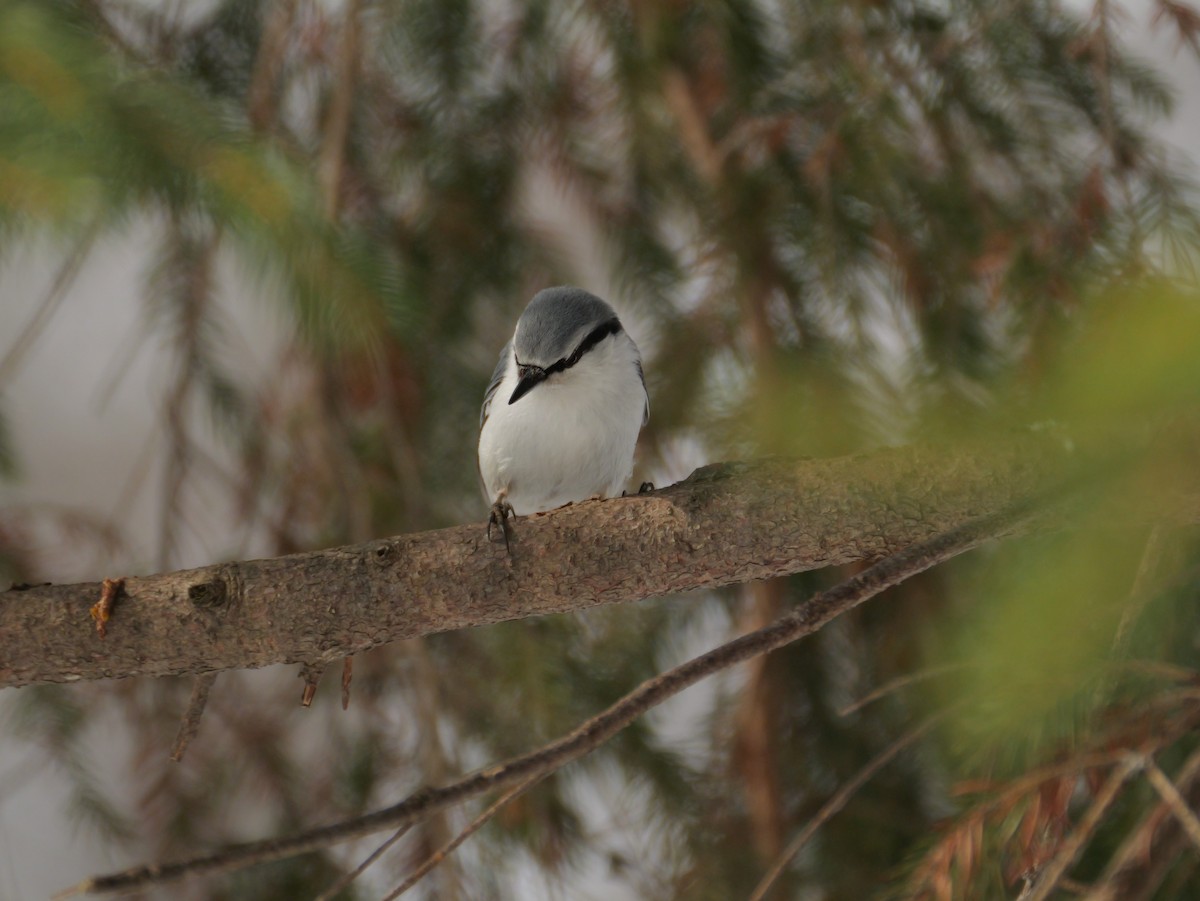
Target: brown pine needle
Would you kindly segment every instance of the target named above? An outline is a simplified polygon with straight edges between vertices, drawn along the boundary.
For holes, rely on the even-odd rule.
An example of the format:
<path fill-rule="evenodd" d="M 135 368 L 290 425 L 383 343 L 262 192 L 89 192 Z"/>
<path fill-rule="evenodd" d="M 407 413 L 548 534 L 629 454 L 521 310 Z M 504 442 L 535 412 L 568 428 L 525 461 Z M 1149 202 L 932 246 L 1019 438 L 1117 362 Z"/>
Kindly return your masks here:
<path fill-rule="evenodd" d="M 1129 595 L 1119 623 L 1113 645 L 1116 650 L 1123 649 L 1127 643 L 1128 636 L 1141 613 L 1154 595 L 1167 541 L 1166 537 L 1167 527 L 1161 523 L 1156 523 L 1149 533 Z"/>
<path fill-rule="evenodd" d="M 1112 856 L 1100 878 L 1085 895 L 1083 901 L 1116 901 L 1120 890 L 1119 886 L 1123 877 L 1141 863 L 1146 849 L 1152 847 L 1154 834 L 1160 823 L 1161 804 L 1144 814 L 1140 822 L 1132 829 Z M 1176 774 L 1175 784 L 1189 791 L 1200 774 L 1200 751 L 1194 751 L 1185 761 Z M 1173 738 L 1157 746 L 1159 750 L 1172 742 Z"/>
<path fill-rule="evenodd" d="M 1114 768 L 1095 796 L 1092 803 L 1076 827 L 1062 843 L 1055 855 L 1034 881 L 1020 896 L 1021 901 L 1044 901 L 1059 887 L 1068 870 L 1089 841 L 1121 789 L 1133 774 L 1144 765 L 1145 760 L 1140 754 L 1126 754 Z"/>
<path fill-rule="evenodd" d="M 413 824 L 409 823 L 396 830 L 392 835 L 369 855 L 352 871 L 339 878 L 336 882 L 316 896 L 312 901 L 330 901 L 351 884 L 371 865 L 411 829 Z"/>
<path fill-rule="evenodd" d="M 762 878 L 747 901 L 762 901 L 791 861 L 807 844 L 821 827 L 840 811 L 855 793 L 899 753 L 925 735 L 946 715 L 942 712 L 932 717 L 894 742 L 869 762 L 849 781 L 825 802 L 820 809 L 789 844 L 766 875 Z"/>
<path fill-rule="evenodd" d="M 381 901 L 393 901 L 406 892 L 459 847 L 462 843 L 479 829 L 507 804 L 533 786 L 549 773 L 542 773 L 534 776 L 510 789 L 479 815 L 452 840 L 432 854 L 421 864 L 394 890 Z"/>
<path fill-rule="evenodd" d="M 914 684 L 959 671 L 966 665 L 953 663 L 930 668 L 898 677 L 873 690 L 864 696 L 850 703 L 838 711 L 839 716 L 848 716 L 881 699 Z"/>

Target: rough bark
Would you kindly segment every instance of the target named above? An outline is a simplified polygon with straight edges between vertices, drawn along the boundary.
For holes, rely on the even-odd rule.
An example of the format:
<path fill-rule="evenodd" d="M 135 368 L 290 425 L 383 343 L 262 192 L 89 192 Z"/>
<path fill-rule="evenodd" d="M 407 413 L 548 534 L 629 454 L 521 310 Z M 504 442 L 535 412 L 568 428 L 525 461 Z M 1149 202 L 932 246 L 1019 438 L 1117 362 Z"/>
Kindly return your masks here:
<path fill-rule="evenodd" d="M 488 542 L 482 522 L 271 559 L 228 563 L 172 573 L 126 578 L 102 640 L 88 612 L 101 593 L 100 583 L 37 587 L 0 593 L 0 687 L 37 683 L 206 672 L 279 663 L 331 661 L 387 642 L 450 630 L 782 575 L 858 560 L 876 559 L 1049 489 L 1094 459 L 1047 435 L 1024 434 L 1006 442 L 956 448 L 913 446 L 833 459 L 721 464 L 700 469 L 685 481 L 644 496 L 588 502 L 513 521 L 511 557 L 501 542 Z M 1193 492 L 1184 518 L 1197 521 Z"/>

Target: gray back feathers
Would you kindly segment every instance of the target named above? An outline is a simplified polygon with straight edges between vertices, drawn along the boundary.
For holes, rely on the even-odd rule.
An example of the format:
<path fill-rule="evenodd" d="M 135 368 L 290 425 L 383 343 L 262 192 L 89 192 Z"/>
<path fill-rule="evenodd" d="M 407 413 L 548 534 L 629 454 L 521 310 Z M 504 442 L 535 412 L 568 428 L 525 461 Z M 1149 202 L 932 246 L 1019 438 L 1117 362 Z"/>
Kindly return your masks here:
<path fill-rule="evenodd" d="M 589 332 L 603 323 L 616 318 L 614 310 L 606 302 L 586 291 L 573 287 L 555 287 L 540 291 L 530 302 L 518 321 L 514 340 L 516 356 L 521 363 L 547 367 L 570 355 Z"/>

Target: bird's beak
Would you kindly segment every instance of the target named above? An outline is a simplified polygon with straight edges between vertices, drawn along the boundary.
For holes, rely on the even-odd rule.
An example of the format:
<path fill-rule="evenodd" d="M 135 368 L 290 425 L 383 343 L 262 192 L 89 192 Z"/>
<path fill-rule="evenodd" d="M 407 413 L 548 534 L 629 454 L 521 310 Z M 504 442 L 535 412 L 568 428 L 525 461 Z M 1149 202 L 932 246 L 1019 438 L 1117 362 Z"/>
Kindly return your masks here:
<path fill-rule="evenodd" d="M 508 402 L 510 406 L 531 390 L 535 386 L 546 378 L 546 373 L 544 369 L 534 366 L 520 366 L 518 370 L 519 379 L 517 385 Z"/>

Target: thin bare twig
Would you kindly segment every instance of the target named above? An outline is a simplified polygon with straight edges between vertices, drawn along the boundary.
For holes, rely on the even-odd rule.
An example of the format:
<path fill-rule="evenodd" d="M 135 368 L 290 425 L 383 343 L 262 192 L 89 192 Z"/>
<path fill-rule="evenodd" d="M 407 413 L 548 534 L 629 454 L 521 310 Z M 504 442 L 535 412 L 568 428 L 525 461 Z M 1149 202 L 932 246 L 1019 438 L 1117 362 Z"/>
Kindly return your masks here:
<path fill-rule="evenodd" d="M 326 666 L 322 661 L 317 663 L 307 663 L 302 665 L 299 677 L 304 680 L 304 687 L 302 692 L 301 705 L 306 708 L 311 706 L 316 691 Z"/>
<path fill-rule="evenodd" d="M 944 712 L 931 717 L 890 745 L 863 767 L 856 775 L 829 798 L 789 844 L 766 875 L 762 878 L 749 897 L 748 901 L 762 901 L 791 861 L 807 844 L 821 827 L 840 811 L 859 789 L 905 748 L 909 747 L 926 734 L 945 716 Z"/>
<path fill-rule="evenodd" d="M 350 885 L 370 866 L 411 829 L 413 824 L 409 823 L 395 831 L 392 835 L 369 855 L 352 871 L 344 875 L 314 898 L 313 901 L 330 901 Z"/>
<path fill-rule="evenodd" d="M 714 673 L 789 644 L 817 631 L 830 621 L 886 589 L 978 545 L 1013 530 L 1037 510 L 1033 504 L 1021 504 L 968 523 L 881 560 L 855 576 L 821 593 L 763 628 L 733 640 L 646 681 L 610 707 L 558 739 L 515 759 L 477 771 L 445 787 L 423 789 L 391 807 L 285 838 L 246 843 L 206 856 L 168 864 L 152 864 L 89 879 L 72 889 L 76 893 L 107 893 L 126 892 L 195 875 L 227 872 L 324 848 L 334 843 L 407 824 L 478 795 L 517 784 L 561 768 L 603 744 L 649 710 Z"/>
<path fill-rule="evenodd" d="M 486 823 L 507 804 L 542 780 L 548 774 L 544 773 L 533 776 L 524 782 L 514 786 L 478 816 L 453 839 L 432 854 L 421 864 L 394 890 L 382 899 L 382 901 L 394 901 L 411 888 Z"/>
<path fill-rule="evenodd" d="M 216 671 L 195 676 L 192 692 L 169 757 L 176 762 L 181 761 L 189 744 L 198 732 L 200 721 L 207 704 L 210 690 L 217 676 Z"/>

